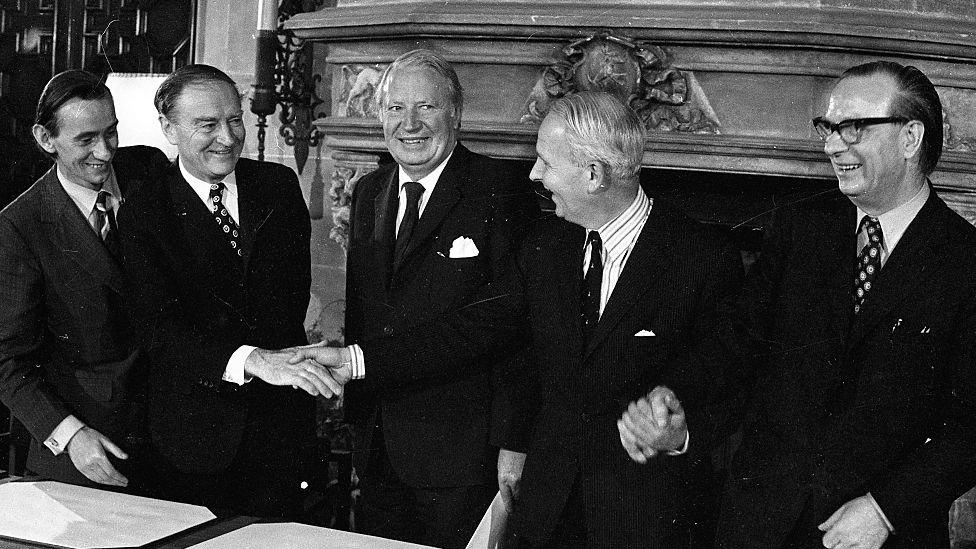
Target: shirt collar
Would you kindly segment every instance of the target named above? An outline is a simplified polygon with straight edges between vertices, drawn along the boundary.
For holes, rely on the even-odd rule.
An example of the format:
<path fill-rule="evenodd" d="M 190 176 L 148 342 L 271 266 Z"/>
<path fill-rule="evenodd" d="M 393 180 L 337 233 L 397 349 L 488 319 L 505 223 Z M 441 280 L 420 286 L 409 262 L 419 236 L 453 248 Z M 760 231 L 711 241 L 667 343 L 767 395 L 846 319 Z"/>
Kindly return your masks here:
<path fill-rule="evenodd" d="M 892 253 L 895 247 L 900 240 L 911 223 L 917 215 L 928 199 L 931 192 L 927 181 L 909 201 L 891 210 L 877 216 L 882 230 L 884 248 L 888 254 Z M 860 222 L 867 213 L 857 207 L 857 215 L 855 231 L 859 229 Z"/>
<path fill-rule="evenodd" d="M 430 173 L 416 181 L 422 185 L 425 191 L 424 196 L 429 196 L 450 159 L 453 155 L 454 149 L 437 167 L 435 167 Z M 415 180 L 410 177 L 402 167 L 398 166 L 398 190 L 402 189 L 403 184 L 407 182 L 411 182 Z"/>
<path fill-rule="evenodd" d="M 597 229 L 601 237 L 606 256 L 611 262 L 616 257 L 625 253 L 631 248 L 652 208 L 653 200 L 647 196 L 643 190 L 638 189 L 637 195 L 631 205 L 616 217 Z"/>
<path fill-rule="evenodd" d="M 179 169 L 183 177 L 195 192 L 205 202 L 209 202 L 210 189 L 211 183 L 202 180 L 192 175 L 186 168 L 181 157 L 178 160 Z M 225 186 L 225 192 L 237 196 L 236 170 L 225 176 L 222 181 Z"/>
<path fill-rule="evenodd" d="M 57 164 L 57 176 L 62 187 L 83 214 L 85 217 L 89 216 L 94 209 L 99 190 L 94 190 L 71 181 Z M 109 204 L 113 209 L 118 207 L 121 202 L 121 194 L 113 169 L 108 178 L 103 184 L 101 190 L 107 191 L 110 195 L 109 200 Z"/>

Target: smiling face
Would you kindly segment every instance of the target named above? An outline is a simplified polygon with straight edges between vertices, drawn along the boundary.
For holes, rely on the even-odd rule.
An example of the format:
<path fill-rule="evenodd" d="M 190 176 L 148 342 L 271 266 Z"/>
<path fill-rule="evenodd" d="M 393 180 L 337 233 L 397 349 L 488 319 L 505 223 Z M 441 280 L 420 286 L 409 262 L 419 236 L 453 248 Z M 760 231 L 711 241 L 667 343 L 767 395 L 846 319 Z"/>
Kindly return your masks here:
<path fill-rule="evenodd" d="M 577 165 L 573 156 L 571 146 L 567 136 L 567 124 L 559 117 L 550 115 L 544 119 L 539 129 L 536 147 L 537 158 L 529 177 L 534 181 L 541 182 L 545 188 L 552 193 L 552 199 L 555 204 L 555 214 L 573 223 L 586 227 L 590 227 L 587 205 L 589 201 L 587 170 Z"/>
<path fill-rule="evenodd" d="M 34 125 L 33 130 L 34 136 L 40 146 L 48 153 L 54 155 L 59 169 L 71 182 L 99 191 L 112 172 L 111 162 L 118 147 L 117 122 L 113 101 L 111 96 L 96 100 L 74 99 L 70 100 L 60 107 L 56 113 L 57 135 L 53 135 L 48 129 L 40 125 Z"/>
<path fill-rule="evenodd" d="M 231 85 L 220 81 L 208 81 L 188 85 L 182 90 L 168 116 L 160 115 L 161 127 L 169 142 L 177 146 L 180 158 L 190 174 L 206 182 L 218 182 L 233 171 L 241 154 L 246 134 L 239 93 Z"/>
<path fill-rule="evenodd" d="M 403 67 L 391 75 L 385 99 L 385 105 L 381 106 L 381 117 L 387 148 L 397 163 L 416 181 L 428 174 L 450 155 L 457 141 L 461 116 L 460 108 L 453 104 L 449 81 L 428 67 Z"/>
<path fill-rule="evenodd" d="M 906 144 L 912 137 L 902 123 L 888 123 L 867 126 L 862 130 L 860 142 L 847 145 L 836 132 L 827 137 L 824 150 L 831 162 L 838 180 L 839 189 L 864 211 L 873 214 L 883 213 L 909 200 L 918 189 L 918 178 L 911 175 L 910 163 L 917 160 L 908 156 L 911 150 Z M 840 81 L 832 91 L 824 118 L 833 124 L 850 119 L 889 116 L 891 103 L 897 91 L 893 78 L 884 75 L 848 77 Z"/>

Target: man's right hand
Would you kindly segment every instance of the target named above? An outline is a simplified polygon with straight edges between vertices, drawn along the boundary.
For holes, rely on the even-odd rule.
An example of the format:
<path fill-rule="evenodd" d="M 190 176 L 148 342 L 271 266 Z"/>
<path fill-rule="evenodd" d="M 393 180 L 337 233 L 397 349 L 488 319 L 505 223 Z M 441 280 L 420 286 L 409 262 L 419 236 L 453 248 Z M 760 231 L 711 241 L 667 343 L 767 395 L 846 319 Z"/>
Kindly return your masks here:
<path fill-rule="evenodd" d="M 124 487 L 128 485 L 128 479 L 114 468 L 109 459 L 106 450 L 119 459 L 128 459 L 128 455 L 101 433 L 89 427 L 85 426 L 75 433 L 69 441 L 66 449 L 75 467 L 86 477 L 96 483 Z"/>
<path fill-rule="evenodd" d="M 342 386 L 352 378 L 352 360 L 351 351 L 345 347 L 329 347 L 322 344 L 315 344 L 307 346 L 297 347 L 284 350 L 293 354 L 289 361 L 292 365 L 308 361 L 312 361 L 328 369 L 332 379 Z M 341 387 L 336 393 L 341 393 Z"/>
<path fill-rule="evenodd" d="M 342 393 L 342 383 L 336 380 L 327 368 L 311 360 L 289 361 L 295 355 L 291 350 L 273 351 L 257 348 L 248 355 L 244 367 L 245 373 L 258 378 L 272 385 L 283 386 L 289 385 L 304 390 L 313 396 L 322 395 L 328 398 Z"/>

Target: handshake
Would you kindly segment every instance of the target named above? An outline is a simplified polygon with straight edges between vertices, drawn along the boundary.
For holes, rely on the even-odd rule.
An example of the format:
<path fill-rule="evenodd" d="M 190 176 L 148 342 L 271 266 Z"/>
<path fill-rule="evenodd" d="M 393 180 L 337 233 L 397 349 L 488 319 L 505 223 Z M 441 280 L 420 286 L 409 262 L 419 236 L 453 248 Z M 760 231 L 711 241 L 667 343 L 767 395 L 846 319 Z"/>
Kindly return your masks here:
<path fill-rule="evenodd" d="M 351 351 L 344 347 L 329 347 L 324 343 L 276 350 L 254 349 L 247 358 L 244 366 L 245 378 L 256 377 L 272 385 L 284 386 L 289 385 L 296 389 L 301 389 L 313 396 L 321 395 L 327 398 L 342 394 L 343 386 L 353 377 Z"/>

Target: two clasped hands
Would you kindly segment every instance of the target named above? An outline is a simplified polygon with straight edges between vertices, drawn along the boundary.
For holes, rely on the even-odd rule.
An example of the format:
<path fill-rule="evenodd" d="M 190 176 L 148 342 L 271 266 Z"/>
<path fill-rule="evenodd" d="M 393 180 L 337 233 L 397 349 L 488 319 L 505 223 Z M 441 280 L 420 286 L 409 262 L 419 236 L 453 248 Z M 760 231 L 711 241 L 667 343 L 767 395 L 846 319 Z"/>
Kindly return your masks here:
<path fill-rule="evenodd" d="M 285 386 L 290 385 L 294 388 L 303 390 L 313 396 L 323 396 L 327 398 L 341 394 L 344 386 L 352 377 L 352 363 L 349 349 L 342 347 L 329 347 L 324 343 L 275 350 L 254 349 L 246 360 L 244 369 L 246 376 L 259 378 L 272 385 Z"/>

